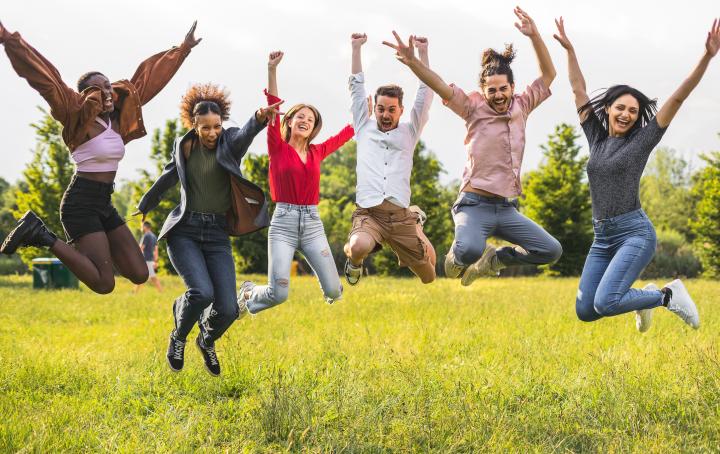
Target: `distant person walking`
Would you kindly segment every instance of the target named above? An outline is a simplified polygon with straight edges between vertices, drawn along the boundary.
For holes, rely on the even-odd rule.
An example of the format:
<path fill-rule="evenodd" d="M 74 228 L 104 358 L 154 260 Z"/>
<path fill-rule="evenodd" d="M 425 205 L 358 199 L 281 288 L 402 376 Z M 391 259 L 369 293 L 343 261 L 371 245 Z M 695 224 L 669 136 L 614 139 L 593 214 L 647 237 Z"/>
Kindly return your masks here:
<path fill-rule="evenodd" d="M 656 234 L 653 225 L 642 209 L 639 198 L 639 186 L 641 176 L 651 153 L 662 137 L 683 103 L 701 80 L 712 58 L 717 54 L 720 47 L 720 24 L 716 18 L 706 39 L 705 51 L 699 63 L 656 114 L 656 100 L 652 100 L 639 91 L 626 85 L 614 85 L 590 100 L 574 48 L 565 32 L 563 18 L 555 21 L 559 32 L 554 36 L 567 51 L 569 78 L 582 128 L 589 142 L 590 154 L 587 171 L 592 201 L 593 223 L 595 237 L 584 266 L 576 298 L 576 313 L 580 320 L 590 322 L 605 317 L 636 311 L 636 326 L 641 333 L 650 328 L 653 308 L 663 305 L 693 328 L 699 328 L 700 320 L 696 306 L 682 282 L 677 279 L 660 288 L 651 283 L 642 289 L 630 288 L 653 257 L 656 249 Z"/>
<path fill-rule="evenodd" d="M 158 265 L 158 241 L 157 236 L 153 233 L 151 225 L 148 221 L 143 221 L 143 235 L 140 242 L 140 248 L 148 268 L 149 278 L 153 285 L 157 288 L 158 292 L 162 292 L 162 287 L 156 272 Z M 143 284 L 137 284 L 134 288 L 133 293 L 137 293 Z"/>

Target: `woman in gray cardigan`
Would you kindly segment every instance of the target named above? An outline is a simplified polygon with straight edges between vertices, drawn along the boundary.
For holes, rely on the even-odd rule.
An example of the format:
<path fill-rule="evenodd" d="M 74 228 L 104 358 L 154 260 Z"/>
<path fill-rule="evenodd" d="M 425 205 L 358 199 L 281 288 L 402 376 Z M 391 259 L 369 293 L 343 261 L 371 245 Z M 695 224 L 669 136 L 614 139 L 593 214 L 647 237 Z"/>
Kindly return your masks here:
<path fill-rule="evenodd" d="M 157 206 L 164 193 L 179 181 L 181 185 L 181 202 L 168 216 L 159 234 L 159 239 L 166 238 L 169 257 L 174 267 L 187 286 L 187 291 L 173 302 L 173 313 L 175 326 L 170 336 L 167 359 L 172 371 L 180 371 L 184 364 L 185 339 L 196 322 L 201 331 L 195 342 L 202 355 L 208 372 L 217 377 L 221 368 L 213 345 L 240 315 L 236 301 L 236 276 L 229 236 L 251 233 L 268 225 L 267 205 L 263 191 L 259 187 L 245 179 L 240 172 L 240 162 L 254 138 L 276 114 L 279 103 L 258 110 L 242 128 L 222 128 L 223 121 L 228 119 L 230 102 L 225 91 L 212 83 L 192 86 L 184 96 L 181 105 L 181 117 L 184 125 L 191 130 L 175 142 L 172 160 L 166 165 L 162 174 L 142 198 L 137 208 L 144 215 Z"/>

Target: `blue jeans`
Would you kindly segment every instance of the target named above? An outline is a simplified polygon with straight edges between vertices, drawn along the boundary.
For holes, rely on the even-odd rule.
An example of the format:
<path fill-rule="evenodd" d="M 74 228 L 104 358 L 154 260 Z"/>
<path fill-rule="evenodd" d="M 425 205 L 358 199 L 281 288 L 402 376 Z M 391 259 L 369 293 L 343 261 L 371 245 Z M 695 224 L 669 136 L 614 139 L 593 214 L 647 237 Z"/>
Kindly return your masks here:
<path fill-rule="evenodd" d="M 648 291 L 629 288 L 654 256 L 656 245 L 656 235 L 653 225 L 641 208 L 615 217 L 603 220 L 593 220 L 595 238 L 584 265 L 576 301 L 576 314 L 581 321 L 593 321 L 606 316 L 613 316 L 637 310 L 653 308 L 662 305 L 663 295 L 660 291 Z"/>
<path fill-rule="evenodd" d="M 277 203 L 268 232 L 268 286 L 253 286 L 248 303 L 248 312 L 254 314 L 282 303 L 288 299 L 290 271 L 292 261 L 296 250 L 300 251 L 318 278 L 327 303 L 332 303 L 342 296 L 342 288 L 334 259 L 316 205 L 297 205 L 285 203 Z"/>
<path fill-rule="evenodd" d="M 467 266 L 473 264 L 481 257 L 486 245 L 486 239 L 491 235 L 518 245 L 522 248 L 502 247 L 497 250 L 497 258 L 504 266 L 525 265 L 537 265 L 553 263 L 559 259 L 562 253 L 562 248 L 559 242 L 535 222 L 520 213 L 517 208 L 517 203 L 504 198 L 492 198 L 469 192 L 461 192 L 452 209 L 453 218 L 455 223 L 455 239 L 452 247 L 456 262 Z"/>
<path fill-rule="evenodd" d="M 206 345 L 212 345 L 230 326 L 237 318 L 239 314 L 236 298 L 236 276 L 229 236 L 226 230 L 227 222 L 224 215 L 190 212 L 167 234 L 168 253 L 172 264 L 184 281 L 187 288 L 186 292 L 175 300 L 173 307 L 176 337 L 181 340 L 185 340 L 195 323 L 200 323 L 201 334 Z"/>

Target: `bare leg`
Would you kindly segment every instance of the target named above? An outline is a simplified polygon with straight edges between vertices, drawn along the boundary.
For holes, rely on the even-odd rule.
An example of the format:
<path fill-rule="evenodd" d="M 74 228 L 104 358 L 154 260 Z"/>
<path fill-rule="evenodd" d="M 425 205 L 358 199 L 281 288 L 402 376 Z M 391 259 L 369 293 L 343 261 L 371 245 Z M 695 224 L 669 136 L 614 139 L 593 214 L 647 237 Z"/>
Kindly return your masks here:
<path fill-rule="evenodd" d="M 121 275 L 125 277 L 135 284 L 142 284 L 147 281 L 149 274 L 147 265 L 139 248 L 135 239 L 126 224 L 124 224 L 106 233 L 109 241 L 112 260 Z"/>
<path fill-rule="evenodd" d="M 354 266 L 360 266 L 365 258 L 372 252 L 376 245 L 376 241 L 369 234 L 362 232 L 357 232 L 351 236 L 350 240 L 344 245 L 344 252 Z"/>
<path fill-rule="evenodd" d="M 154 276 L 150 278 L 151 281 L 154 285 L 158 291 L 158 292 L 162 292 L 162 287 L 158 277 L 156 276 Z"/>

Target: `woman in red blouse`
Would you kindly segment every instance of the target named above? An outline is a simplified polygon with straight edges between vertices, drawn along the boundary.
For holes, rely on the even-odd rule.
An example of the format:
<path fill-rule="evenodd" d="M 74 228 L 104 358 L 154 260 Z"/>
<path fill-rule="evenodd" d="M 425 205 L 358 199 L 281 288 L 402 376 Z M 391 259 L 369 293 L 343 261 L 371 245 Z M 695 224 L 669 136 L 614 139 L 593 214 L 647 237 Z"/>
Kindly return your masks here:
<path fill-rule="evenodd" d="M 268 286 L 258 286 L 248 281 L 242 284 L 238 302 L 241 311 L 246 310 L 253 314 L 284 302 L 288 296 L 291 264 L 296 250 L 300 251 L 317 276 L 327 302 L 331 303 L 341 297 L 342 289 L 336 267 L 318 210 L 320 170 L 320 162 L 353 137 L 354 131 L 350 125 L 345 126 L 338 134 L 319 144 L 311 143 L 322 127 L 322 119 L 317 109 L 310 104 L 297 104 L 288 110 L 281 122 L 278 114 L 268 127 L 267 134 L 270 163 L 269 174 L 271 198 L 276 204 L 269 231 L 268 244 L 269 267 L 268 272 Z M 270 54 L 268 65 L 268 88 L 265 92 L 269 106 L 279 102 L 276 75 L 276 69 L 284 54 L 278 51 Z"/>

